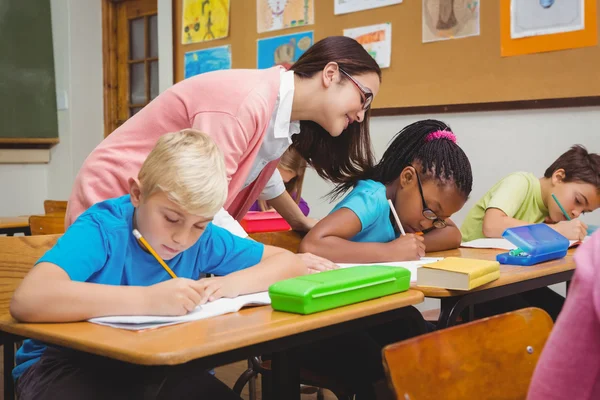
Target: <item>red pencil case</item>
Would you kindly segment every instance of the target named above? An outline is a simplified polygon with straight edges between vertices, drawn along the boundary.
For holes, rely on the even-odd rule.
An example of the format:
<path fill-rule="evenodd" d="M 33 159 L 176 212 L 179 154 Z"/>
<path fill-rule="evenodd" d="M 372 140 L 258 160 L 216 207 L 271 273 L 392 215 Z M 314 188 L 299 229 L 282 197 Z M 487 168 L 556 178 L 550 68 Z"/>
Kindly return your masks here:
<path fill-rule="evenodd" d="M 275 211 L 265 211 L 261 212 L 257 211 L 249 211 L 240 222 L 245 231 L 249 233 L 283 231 L 290 230 L 291 227 L 283 217 Z"/>

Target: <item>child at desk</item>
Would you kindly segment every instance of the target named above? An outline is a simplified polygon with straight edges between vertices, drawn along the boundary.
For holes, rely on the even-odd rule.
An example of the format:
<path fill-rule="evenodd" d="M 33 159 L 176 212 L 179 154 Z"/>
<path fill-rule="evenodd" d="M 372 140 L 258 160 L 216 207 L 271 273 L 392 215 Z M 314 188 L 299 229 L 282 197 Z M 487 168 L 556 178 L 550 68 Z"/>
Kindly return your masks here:
<path fill-rule="evenodd" d="M 456 143 L 456 137 L 447 124 L 436 120 L 422 120 L 407 126 L 395 137 L 378 164 L 371 170 L 365 171 L 364 176 L 351 183 L 338 186 L 333 193 L 340 194 L 353 186 L 353 190 L 323 219 L 304 237 L 299 251 L 312 253 L 336 262 L 359 263 L 413 260 L 420 258 L 426 251 L 438 251 L 457 248 L 461 241 L 460 231 L 449 218 L 463 207 L 472 189 L 472 175 L 470 163 L 464 152 Z M 406 234 L 401 234 L 388 204 L 390 198 Z"/>
<path fill-rule="evenodd" d="M 545 172 L 543 177 L 538 179 L 534 174 L 523 172 L 516 172 L 505 177 L 488 191 L 469 212 L 461 228 L 464 243 L 465 242 L 485 237 L 501 237 L 506 228 L 544 222 L 570 240 L 582 240 L 587 234 L 588 226 L 577 218 L 582 214 L 600 208 L 600 155 L 588 153 L 584 147 L 577 145 L 560 156 Z M 565 213 L 572 219 L 567 220 Z M 556 200 L 552 197 L 554 193 Z"/>
<path fill-rule="evenodd" d="M 286 190 L 297 204 L 299 209 L 306 218 L 310 211 L 308 204 L 301 196 L 305 172 L 307 165 L 306 161 L 292 148 L 289 148 L 281 157 L 274 175 L 278 181 L 279 174 Z M 249 211 L 266 211 L 273 208 L 266 200 L 261 199 L 262 196 L 252 205 Z M 282 211 L 285 216 L 285 210 L 275 208 L 278 212 Z M 271 184 L 271 179 L 267 185 Z"/>
<path fill-rule="evenodd" d="M 183 315 L 207 301 L 265 290 L 274 282 L 306 273 L 302 261 L 288 251 L 237 237 L 211 223 L 212 218 L 223 205 L 227 195 L 227 182 L 223 155 L 208 135 L 189 129 L 161 136 L 142 166 L 137 179 L 129 178 L 130 194 L 98 203 L 82 214 L 53 247 L 40 259 L 15 292 L 9 309 L 16 319 L 26 322 L 69 322 L 109 315 Z M 77 351 L 49 346 L 35 340 L 26 340 L 17 353 L 13 374 L 19 399 L 198 399 L 240 399 L 230 389 L 209 373 L 189 365 L 148 367 L 135 365 Z M 147 243 L 166 263 L 177 277 L 173 279 L 142 243 Z M 131 234 L 136 228 L 147 241 L 141 243 Z M 218 276 L 198 280 L 200 273 L 211 273 Z"/>

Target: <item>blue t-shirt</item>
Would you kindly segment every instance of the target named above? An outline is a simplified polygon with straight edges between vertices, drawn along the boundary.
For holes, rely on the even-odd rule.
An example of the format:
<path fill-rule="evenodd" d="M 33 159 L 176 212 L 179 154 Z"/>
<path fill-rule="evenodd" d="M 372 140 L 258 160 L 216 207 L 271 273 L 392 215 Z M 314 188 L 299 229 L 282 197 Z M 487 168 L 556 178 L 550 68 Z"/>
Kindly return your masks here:
<path fill-rule="evenodd" d="M 382 183 L 371 180 L 360 180 L 351 192 L 338 204 L 334 208 L 331 212 L 337 211 L 342 208 L 346 208 L 354 212 L 361 222 L 361 229 L 359 233 L 349 240 L 356 242 L 371 242 L 386 243 L 395 239 L 400 236 L 394 230 L 390 217 L 390 209 L 387 201 L 386 188 Z"/>
<path fill-rule="evenodd" d="M 83 213 L 58 241 L 54 247 L 45 253 L 37 263 L 50 262 L 62 268 L 73 281 L 87 282 L 112 285 L 148 286 L 171 279 L 169 275 L 153 256 L 142 249 L 132 233 L 132 225 L 134 208 L 130 200 L 130 195 L 120 197 L 98 203 Z M 178 277 L 197 279 L 203 274 L 209 273 L 220 276 L 250 267 L 259 263 L 263 255 L 264 245 L 254 241 L 237 237 L 226 230 L 209 223 L 199 240 L 190 248 L 171 259 L 165 261 Z M 22 373 L 39 359 L 46 347 L 42 342 L 27 339 L 16 355 L 16 366 L 13 371 L 13 376 L 16 380 Z"/>

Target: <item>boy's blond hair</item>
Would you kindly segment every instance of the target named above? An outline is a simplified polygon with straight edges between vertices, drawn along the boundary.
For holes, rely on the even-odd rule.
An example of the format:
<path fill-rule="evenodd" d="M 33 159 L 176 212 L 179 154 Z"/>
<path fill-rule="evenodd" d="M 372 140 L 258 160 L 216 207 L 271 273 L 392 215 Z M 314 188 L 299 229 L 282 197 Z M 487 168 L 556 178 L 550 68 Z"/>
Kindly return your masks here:
<path fill-rule="evenodd" d="M 167 133 L 161 136 L 141 167 L 138 177 L 141 187 L 142 197 L 147 198 L 158 190 L 163 191 L 169 198 L 180 206 L 188 213 L 207 218 L 212 218 L 226 201 L 228 185 L 224 160 L 222 153 L 212 139 L 206 134 L 193 129 L 185 129 L 178 132 Z"/>

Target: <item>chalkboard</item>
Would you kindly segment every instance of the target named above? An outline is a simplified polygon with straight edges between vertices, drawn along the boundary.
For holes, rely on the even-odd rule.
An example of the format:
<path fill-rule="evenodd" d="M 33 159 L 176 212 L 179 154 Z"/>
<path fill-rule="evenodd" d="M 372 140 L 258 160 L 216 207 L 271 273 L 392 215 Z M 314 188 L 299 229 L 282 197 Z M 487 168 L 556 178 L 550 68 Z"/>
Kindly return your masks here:
<path fill-rule="evenodd" d="M 58 130 L 56 96 L 50 0 L 0 0 L 0 143 L 58 143 Z"/>

